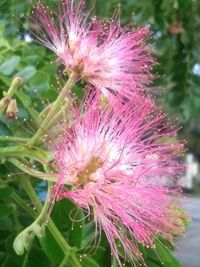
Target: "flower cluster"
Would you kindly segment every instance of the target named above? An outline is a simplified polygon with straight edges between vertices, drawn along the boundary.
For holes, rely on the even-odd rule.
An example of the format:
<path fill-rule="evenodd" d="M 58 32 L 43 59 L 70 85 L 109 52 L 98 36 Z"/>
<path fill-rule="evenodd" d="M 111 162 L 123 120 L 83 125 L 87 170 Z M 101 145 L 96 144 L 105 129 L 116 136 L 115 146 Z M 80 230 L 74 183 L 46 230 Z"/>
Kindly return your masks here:
<path fill-rule="evenodd" d="M 94 220 L 105 232 L 115 257 L 120 261 L 117 249 L 117 240 L 122 245 L 129 259 L 134 261 L 135 255 L 140 256 L 136 241 L 150 247 L 154 247 L 155 234 L 159 234 L 171 240 L 173 234 L 182 231 L 176 220 L 169 220 L 177 217 L 176 212 L 171 209 L 171 203 L 169 194 L 170 190 L 162 185 L 162 179 L 168 178 L 175 179 L 183 167 L 181 163 L 177 161 L 177 156 L 182 153 L 182 144 L 172 144 L 162 141 L 162 137 L 174 136 L 175 132 L 174 128 L 166 123 L 166 118 L 160 110 L 155 108 L 152 100 L 139 96 L 135 96 L 136 102 L 125 105 L 115 101 L 115 108 L 108 106 L 102 110 L 98 105 L 90 100 L 85 101 L 87 108 L 83 115 L 77 113 L 73 125 L 65 130 L 56 148 L 55 160 L 59 168 L 59 178 L 55 189 L 59 191 L 59 197 L 72 199 L 81 209 L 88 210 L 93 207 Z M 64 184 L 73 185 L 70 191 L 65 188 L 59 189 Z"/>
<path fill-rule="evenodd" d="M 174 234 L 182 233 L 181 214 L 174 208 L 174 196 L 178 191 L 165 186 L 166 177 L 173 185 L 184 168 L 179 158 L 183 152 L 183 144 L 176 141 L 176 129 L 167 119 L 161 109 L 157 108 L 153 100 L 145 94 L 152 79 L 151 68 L 154 61 L 151 57 L 149 47 L 145 42 L 149 35 L 149 31 L 146 27 L 135 29 L 120 26 L 118 10 L 114 15 L 112 19 L 107 21 L 96 18 L 89 20 L 89 13 L 84 10 L 84 1 L 65 0 L 60 2 L 60 12 L 56 14 L 48 8 L 39 3 L 36 8 L 36 17 L 40 24 L 39 41 L 56 53 L 60 62 L 65 65 L 67 72 L 74 77 L 76 82 L 80 79 L 85 79 L 92 89 L 79 106 L 73 105 L 73 121 L 68 125 L 62 125 L 64 131 L 54 145 L 55 162 L 58 169 L 58 177 L 53 192 L 55 199 L 66 198 L 71 199 L 77 206 L 85 211 L 90 211 L 97 226 L 105 232 L 113 254 L 121 267 L 123 257 L 133 263 L 137 260 L 143 260 L 138 244 L 154 248 L 156 236 L 161 236 L 171 241 Z M 110 99 L 103 105 L 100 98 L 102 93 Z M 123 253 L 118 250 L 119 244 L 122 248 Z"/>
<path fill-rule="evenodd" d="M 124 28 L 120 25 L 118 9 L 111 20 L 103 20 L 95 18 L 88 22 L 89 13 L 84 13 L 84 0 L 80 0 L 77 4 L 72 0 L 60 2 L 60 13 L 56 14 L 39 3 L 36 8 L 36 20 L 40 25 L 40 29 L 37 35 L 38 40 L 47 47 L 56 53 L 60 62 L 66 67 L 67 71 L 75 73 L 78 79 L 82 78 L 101 90 L 106 94 L 111 91 L 124 97 L 131 99 L 135 91 L 143 91 L 152 79 L 151 69 L 154 61 L 150 55 L 150 49 L 145 40 L 149 37 L 150 33 L 148 27 L 133 29 L 129 27 Z"/>

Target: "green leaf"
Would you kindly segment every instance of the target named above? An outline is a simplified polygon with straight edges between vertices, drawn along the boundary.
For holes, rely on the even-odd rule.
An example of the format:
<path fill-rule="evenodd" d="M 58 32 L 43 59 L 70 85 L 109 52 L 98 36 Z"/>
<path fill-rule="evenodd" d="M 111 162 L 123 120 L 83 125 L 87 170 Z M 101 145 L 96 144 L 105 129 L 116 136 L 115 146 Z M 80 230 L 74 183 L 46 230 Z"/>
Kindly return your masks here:
<path fill-rule="evenodd" d="M 23 83 L 25 83 L 30 79 L 36 74 L 36 70 L 35 67 L 31 66 L 28 66 L 26 67 L 19 72 L 15 74 L 15 77 L 21 77 L 23 81 Z"/>
<path fill-rule="evenodd" d="M 50 79 L 48 73 L 45 72 L 40 70 L 41 71 L 37 71 L 37 73 L 30 82 L 29 90 L 34 91 L 32 92 L 36 91 L 41 94 L 42 93 L 46 92 L 49 88 L 50 87 L 49 80 Z"/>
<path fill-rule="evenodd" d="M 0 73 L 5 74 L 3 75 L 10 76 L 12 74 L 16 67 L 19 63 L 21 59 L 19 56 L 13 56 L 11 57 L 7 60 L 3 62 L 0 66 Z"/>
<path fill-rule="evenodd" d="M 28 119 L 29 117 L 28 113 L 27 115 L 27 110 L 28 112 L 35 121 L 38 119 L 39 115 L 39 114 L 33 107 L 32 102 L 30 96 L 29 96 L 20 90 L 21 91 L 16 92 L 17 97 L 20 101 L 23 106 L 23 107 L 20 108 L 18 113 L 18 117 Z M 26 108 L 26 110 L 23 109 Z"/>
<path fill-rule="evenodd" d="M 96 261 L 89 257 L 83 257 L 83 260 L 82 258 L 81 263 L 82 267 L 100 267 L 100 266 Z"/>
<path fill-rule="evenodd" d="M 12 219 L 10 217 L 6 217 L 2 218 L 0 216 L 0 230 L 7 231 L 11 232 L 13 229 L 13 225 L 14 227 Z"/>
<path fill-rule="evenodd" d="M 181 265 L 178 261 L 173 255 L 172 252 L 166 247 L 170 247 L 167 244 L 165 248 L 165 241 L 163 241 L 163 242 L 158 239 L 155 243 L 156 247 L 156 252 L 152 249 L 146 249 L 146 250 L 148 254 L 147 259 L 145 256 L 145 261 L 147 262 L 147 266 L 154 267 L 160 266 L 167 267 L 172 267 L 176 266 L 177 267 L 181 267 Z"/>
<path fill-rule="evenodd" d="M 20 90 L 16 92 L 17 98 L 19 98 L 19 99 L 23 104 L 25 107 L 32 105 L 31 104 L 31 98 L 21 90 Z"/>
<path fill-rule="evenodd" d="M 39 248 L 34 245 L 32 246 L 27 258 L 25 260 L 25 264 L 24 262 L 23 267 L 41 267 L 39 266 L 46 267 L 50 267 L 52 266 L 50 261 L 43 251 Z"/>
<path fill-rule="evenodd" d="M 11 209 L 4 205 L 0 203 L 0 218 L 3 218 L 8 217 L 9 213 L 10 215 Z"/>
<path fill-rule="evenodd" d="M 165 267 L 169 267 L 168 266 L 163 264 L 160 262 L 160 263 L 156 261 L 155 261 L 152 259 L 146 259 L 145 262 L 148 267 L 163 267 L 161 266 Z"/>
<path fill-rule="evenodd" d="M 57 202 L 53 211 L 52 216 L 53 219 L 55 223 L 62 233 L 63 232 L 64 232 L 67 238 L 70 245 L 79 248 L 81 247 L 82 235 L 82 229 L 84 225 L 84 216 L 83 212 L 79 209 L 70 201 L 66 199 Z"/>
<path fill-rule="evenodd" d="M 61 262 L 64 256 L 64 255 L 63 251 L 62 251 L 52 235 L 48 229 L 46 227 L 44 237 L 40 239 L 40 242 L 42 247 L 49 258 L 50 259 L 55 263 L 57 263 Z"/>
<path fill-rule="evenodd" d="M 105 267 L 109 267 L 111 266 L 110 255 L 110 251 L 105 248 L 101 246 L 97 246 L 97 247 L 93 245 L 93 246 L 91 245 L 86 248 L 78 250 L 77 253 L 81 255 L 85 255 L 85 254 L 89 253 L 90 257 L 98 264 L 101 266 Z"/>
<path fill-rule="evenodd" d="M 18 107 L 17 118 L 19 119 L 28 120 L 29 118 L 29 114 L 26 108 L 20 103 L 18 103 Z"/>
<path fill-rule="evenodd" d="M 17 257 L 12 255 L 13 256 L 9 255 L 8 255 L 5 260 L 2 266 L 3 267 L 20 267 L 22 266 L 21 263 Z"/>
<path fill-rule="evenodd" d="M 161 259 L 161 261 L 162 261 L 167 264 L 168 262 L 169 264 L 172 260 L 172 256 L 170 251 L 165 247 L 164 248 L 164 244 L 160 243 L 160 241 L 156 241 L 156 251 Z"/>
<path fill-rule="evenodd" d="M 174 266 L 178 267 L 182 267 L 182 265 L 175 256 L 171 255 L 172 259 L 172 261 L 167 265 L 165 266 L 168 267 L 174 267 Z"/>
<path fill-rule="evenodd" d="M 4 76 L 1 75 L 1 77 L 0 81 L 1 81 L 9 88 L 12 81 L 11 81 L 10 77 Z"/>
<path fill-rule="evenodd" d="M 76 85 L 73 89 L 73 93 L 75 94 L 78 99 L 83 99 L 84 95 L 84 90 L 83 86 L 78 85 L 80 86 Z"/>
<path fill-rule="evenodd" d="M 6 125 L 5 123 L 4 125 L 4 123 L 0 121 L 0 136 L 6 136 L 11 135 L 11 133 L 9 129 Z"/>
<path fill-rule="evenodd" d="M 50 103 L 54 101 L 55 101 L 56 97 L 57 99 L 58 93 L 58 92 L 52 89 L 49 89 L 48 91 L 43 94 L 43 97 L 47 99 L 48 99 L 48 100 Z"/>
<path fill-rule="evenodd" d="M 87 223 L 83 228 L 82 237 L 82 241 L 81 248 L 87 248 L 87 247 L 89 244 L 93 239 L 95 231 L 95 225 L 92 221 L 92 223 Z"/>
<path fill-rule="evenodd" d="M 108 243 L 107 239 L 104 233 L 102 232 L 100 236 L 96 237 L 97 238 L 97 240 L 94 239 L 95 231 L 95 225 L 93 222 L 89 222 L 91 223 L 88 223 L 83 227 L 82 242 L 81 250 L 77 250 L 79 254 L 87 254 L 87 253 L 91 254 L 91 258 L 96 261 L 99 265 L 105 267 L 109 267 L 112 265 L 111 262 L 111 254 L 110 247 Z M 99 245 L 95 247 L 95 243 Z M 98 239 L 101 236 L 101 238 L 99 241 Z"/>
<path fill-rule="evenodd" d="M 0 199 L 5 199 L 9 197 L 12 193 L 13 192 L 13 188 L 8 186 L 2 186 L 4 187 L 0 187 Z"/>
<path fill-rule="evenodd" d="M 42 46 L 40 46 L 32 44 L 33 45 L 28 45 L 27 48 L 22 51 L 23 53 L 23 57 L 27 63 L 27 64 L 31 64 L 30 63 L 34 65 L 39 62 L 42 61 L 44 64 L 44 59 L 46 51 L 44 47 Z"/>
<path fill-rule="evenodd" d="M 175 108 L 175 107 L 179 106 L 184 99 L 185 98 L 185 94 L 183 90 L 181 91 L 173 88 L 173 89 L 169 91 L 166 95 L 166 99 L 171 106 L 171 107 Z"/>

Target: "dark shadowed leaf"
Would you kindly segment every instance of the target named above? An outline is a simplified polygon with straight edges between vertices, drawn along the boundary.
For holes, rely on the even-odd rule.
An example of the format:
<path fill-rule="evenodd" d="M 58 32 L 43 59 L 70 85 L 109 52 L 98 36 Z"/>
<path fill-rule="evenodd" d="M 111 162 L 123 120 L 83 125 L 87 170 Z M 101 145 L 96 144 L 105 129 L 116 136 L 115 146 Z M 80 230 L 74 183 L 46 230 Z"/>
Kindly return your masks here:
<path fill-rule="evenodd" d="M 12 219 L 9 217 L 3 217 L 5 218 L 0 217 L 0 230 L 7 231 L 11 232 L 13 229 L 14 225 Z"/>
<path fill-rule="evenodd" d="M 58 227 L 65 235 L 69 242 L 71 246 L 76 246 L 74 247 L 80 248 L 81 247 L 82 235 L 82 228 L 84 224 L 84 215 L 82 211 L 76 207 L 73 203 L 66 199 L 65 199 L 56 203 L 55 207 L 52 214 L 52 217 L 55 223 Z"/>
<path fill-rule="evenodd" d="M 12 255 L 8 255 L 5 260 L 2 266 L 3 267 L 22 267 L 21 262 L 18 258 Z"/>
<path fill-rule="evenodd" d="M 64 256 L 63 252 L 59 246 L 50 232 L 46 227 L 44 237 L 40 239 L 41 245 L 47 255 L 52 261 L 52 262 L 57 263 L 61 262 Z"/>
<path fill-rule="evenodd" d="M 53 267 L 53 266 L 48 258 L 42 249 L 39 248 L 35 245 L 33 245 L 29 253 L 25 259 L 23 265 L 23 267 L 35 267 L 39 266 L 44 267 Z"/>
<path fill-rule="evenodd" d="M 9 217 L 7 216 L 11 213 L 11 209 L 3 204 L 0 203 L 0 218 L 4 218 Z"/>
<path fill-rule="evenodd" d="M 0 121 L 0 136 L 6 136 L 11 135 L 11 133 L 9 129 L 6 125 L 6 124 Z"/>
<path fill-rule="evenodd" d="M 13 192 L 13 188 L 8 186 L 3 186 L 1 187 L 0 188 L 0 199 L 5 199 L 9 197 L 12 193 Z"/>

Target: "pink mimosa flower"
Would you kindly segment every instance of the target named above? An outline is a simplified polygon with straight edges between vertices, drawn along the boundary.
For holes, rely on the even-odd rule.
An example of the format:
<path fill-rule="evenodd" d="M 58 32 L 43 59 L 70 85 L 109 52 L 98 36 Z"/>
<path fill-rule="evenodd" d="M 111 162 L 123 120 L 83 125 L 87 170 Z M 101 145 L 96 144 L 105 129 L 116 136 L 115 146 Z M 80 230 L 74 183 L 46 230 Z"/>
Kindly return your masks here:
<path fill-rule="evenodd" d="M 62 1 L 59 1 L 59 12 L 58 14 L 51 10 L 48 6 L 46 8 L 40 1 L 37 5 L 33 13 L 35 14 L 34 19 L 39 24 L 40 28 L 36 36 L 39 42 L 56 53 L 58 57 L 61 61 L 66 63 L 66 67 L 72 69 L 76 67 L 80 62 L 80 58 L 76 58 L 75 52 L 80 49 L 80 44 L 87 35 L 87 40 L 91 42 L 92 34 L 90 30 L 91 24 L 87 22 L 87 18 L 88 14 L 85 16 L 83 12 L 84 6 L 84 2 L 85 1 L 81 0 L 76 4 L 74 0 L 66 0 Z"/>
<path fill-rule="evenodd" d="M 150 54 L 150 49 L 145 40 L 151 35 L 147 27 L 135 29 L 128 27 L 123 27 L 120 25 L 119 12 L 117 11 L 111 20 L 102 20 L 95 18 L 88 22 L 89 13 L 84 13 L 84 1 L 80 0 L 77 4 L 72 0 L 60 1 L 60 12 L 56 14 L 39 3 L 36 8 L 36 21 L 40 23 L 41 29 L 38 39 L 41 43 L 55 52 L 60 60 L 65 66 L 68 71 L 75 73 L 78 78 L 82 78 L 101 90 L 106 94 L 113 93 L 118 94 L 127 98 L 131 98 L 135 91 L 142 91 L 151 83 L 152 79 L 151 69 L 154 62 Z"/>
<path fill-rule="evenodd" d="M 83 115 L 76 111 L 74 123 L 65 130 L 55 147 L 55 162 L 58 167 L 59 173 L 58 180 L 55 186 L 54 193 L 54 198 L 70 198 L 79 208 L 92 211 L 96 225 L 105 232 L 113 254 L 121 267 L 122 261 L 118 248 L 119 244 L 123 249 L 125 258 L 133 263 L 137 260 L 143 260 L 142 256 L 138 248 L 137 243 L 154 248 L 154 241 L 158 235 L 170 240 L 174 234 L 181 233 L 180 215 L 172 208 L 174 191 L 162 185 L 162 179 L 166 178 L 175 181 L 183 169 L 183 164 L 176 158 L 182 154 L 183 144 L 175 142 L 171 144 L 167 139 L 175 138 L 176 130 L 166 122 L 166 118 L 160 110 L 154 107 L 153 100 L 135 95 L 135 103 L 123 105 L 116 101 L 114 108 L 110 106 L 101 109 L 92 95 L 84 104 L 85 111 Z M 70 184 L 72 188 L 69 190 L 63 185 Z"/>

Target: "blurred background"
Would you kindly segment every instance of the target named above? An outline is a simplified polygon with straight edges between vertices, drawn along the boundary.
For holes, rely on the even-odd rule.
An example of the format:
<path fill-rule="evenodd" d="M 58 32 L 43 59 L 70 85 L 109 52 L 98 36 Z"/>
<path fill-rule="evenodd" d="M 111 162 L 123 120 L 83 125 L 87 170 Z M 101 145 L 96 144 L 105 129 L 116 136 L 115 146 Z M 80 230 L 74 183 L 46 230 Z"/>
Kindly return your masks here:
<path fill-rule="evenodd" d="M 153 53 L 159 64 L 154 71 L 158 74 L 153 86 L 159 87 L 159 103 L 167 112 L 170 118 L 177 118 L 181 127 L 178 138 L 187 140 L 187 152 L 185 158 L 187 169 L 180 181 L 187 197 L 183 202 L 184 207 L 188 210 L 193 220 L 187 229 L 186 236 L 177 240 L 177 250 L 174 252 L 178 257 L 185 267 L 200 267 L 200 176 L 199 172 L 200 150 L 200 0 L 112 0 L 102 1 L 91 1 L 94 6 L 94 13 L 102 17 L 111 16 L 117 4 L 121 4 L 122 11 L 121 15 L 122 23 L 129 23 L 135 26 L 151 25 Z M 29 20 L 32 8 L 36 1 L 16 0 L 0 0 L 0 99 L 3 95 L 3 91 L 8 89 L 13 78 L 20 75 L 23 79 L 23 89 L 26 95 L 22 91 L 18 95 L 18 118 L 23 126 L 23 128 L 15 121 L 0 117 L 0 136 L 23 132 L 27 127 L 31 105 L 40 112 L 46 102 L 52 102 L 57 94 L 56 67 L 49 63 L 56 58 L 51 52 L 33 42 L 33 37 L 30 30 L 38 26 Z M 47 0 L 43 3 L 56 6 L 56 0 Z M 1 165 L 0 174 L 4 175 L 8 170 Z"/>

